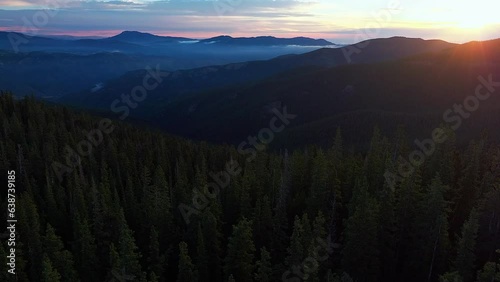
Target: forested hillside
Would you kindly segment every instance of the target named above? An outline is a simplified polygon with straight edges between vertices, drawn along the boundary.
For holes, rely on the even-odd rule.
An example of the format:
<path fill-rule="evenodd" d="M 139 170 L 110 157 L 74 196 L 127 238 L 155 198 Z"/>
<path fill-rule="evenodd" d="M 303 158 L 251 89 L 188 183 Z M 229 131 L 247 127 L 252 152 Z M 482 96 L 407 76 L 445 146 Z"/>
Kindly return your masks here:
<path fill-rule="evenodd" d="M 500 79 L 500 39 L 482 42 L 472 42 L 441 51 L 416 55 L 400 59 L 368 64 L 364 63 L 338 66 L 326 69 L 296 69 L 247 85 L 234 85 L 221 90 L 204 91 L 191 95 L 182 95 L 167 103 L 158 102 L 155 98 L 145 102 L 135 114 L 142 110 L 146 120 L 169 132 L 192 138 L 217 142 L 237 142 L 248 135 L 247 130 L 258 130 L 268 119 L 266 110 L 269 105 L 276 104 L 286 105 L 290 112 L 298 116 L 287 132 L 286 138 L 275 142 L 289 146 L 301 146 L 309 144 L 327 144 L 334 136 L 335 128 L 342 127 L 346 141 L 364 143 L 369 139 L 374 126 L 378 124 L 383 132 L 387 134 L 396 130 L 398 124 L 404 124 L 413 138 L 427 134 L 429 129 L 443 122 L 443 112 L 473 94 L 480 83 L 479 76 L 486 78 L 491 77 L 496 89 L 486 103 L 481 103 L 480 108 L 464 125 L 461 131 L 470 140 L 484 129 L 489 129 L 496 139 L 500 139 L 499 125 L 500 97 L 498 87 Z M 462 145 L 462 136 L 458 136 Z M 123 92 L 116 91 L 116 96 Z"/>
<path fill-rule="evenodd" d="M 16 279 L 7 273 L 7 256 L 11 249 L 4 238 L 0 251 L 0 281 L 176 281 L 180 282 L 261 281 L 396 281 L 485 282 L 500 281 L 500 201 L 500 146 L 483 133 L 466 147 L 456 146 L 453 130 L 444 130 L 448 139 L 426 158 L 422 165 L 408 165 L 414 168 L 401 171 L 413 149 L 401 128 L 384 137 L 376 127 L 366 152 L 353 151 L 351 145 L 342 141 L 342 129 L 338 127 L 328 147 L 309 146 L 301 150 L 289 151 L 284 148 L 271 152 L 258 152 L 254 158 L 240 154 L 236 148 L 189 141 L 154 131 L 71 111 L 60 106 L 48 106 L 29 98 L 17 102 L 7 93 L 0 96 L 0 162 L 2 231 L 7 218 L 7 171 L 15 170 L 17 231 L 16 254 Z"/>
<path fill-rule="evenodd" d="M 339 48 L 325 48 L 302 54 L 288 54 L 268 60 L 241 62 L 224 65 L 213 65 L 199 68 L 170 71 L 164 78 L 164 82 L 152 90 L 143 107 L 132 113 L 138 117 L 154 119 L 154 114 L 165 113 L 165 108 L 170 107 L 171 102 L 177 98 L 181 99 L 195 95 L 195 99 L 190 105 L 206 106 L 195 94 L 212 94 L 207 92 L 218 92 L 222 89 L 228 88 L 233 91 L 230 95 L 236 102 L 240 100 L 238 93 L 245 90 L 248 85 L 258 84 L 274 76 L 298 79 L 297 73 L 305 77 L 306 70 L 311 73 L 317 73 L 325 68 L 340 66 L 348 64 L 363 64 L 390 61 L 425 53 L 447 50 L 457 45 L 442 41 L 395 37 L 391 38 L 370 40 Z M 123 93 L 129 93 L 131 89 L 142 82 L 146 71 L 134 71 L 112 80 L 106 82 L 106 86 L 98 91 L 93 92 L 86 89 L 77 93 L 71 93 L 57 100 L 62 103 L 74 105 L 81 108 L 105 110 L 109 112 L 109 105 Z M 220 99 L 219 95 L 203 95 L 202 99 L 208 96 L 212 99 Z M 160 64 L 162 71 L 167 71 L 172 69 Z M 260 99 L 261 93 L 252 93 L 257 95 L 256 99 Z M 173 101 L 175 105 L 184 106 L 182 105 Z M 290 77 L 290 73 L 294 73 L 294 77 Z M 232 104 L 234 101 L 225 101 Z"/>
<path fill-rule="evenodd" d="M 157 88 L 150 91 L 140 106 L 130 110 L 130 116 L 171 133 L 192 139 L 236 144 L 250 132 L 258 130 L 268 122 L 269 108 L 274 105 L 286 105 L 290 112 L 298 116 L 292 125 L 286 128 L 286 133 L 278 136 L 271 146 L 295 148 L 310 144 L 327 145 L 333 137 L 337 127 L 343 128 L 343 138 L 350 144 L 365 149 L 374 126 L 379 125 L 382 132 L 389 135 L 396 130 L 399 124 L 404 124 L 412 138 L 428 134 L 428 129 L 443 122 L 443 114 L 451 107 L 474 94 L 479 84 L 489 81 L 488 89 L 492 94 L 464 124 L 457 142 L 462 145 L 466 144 L 483 129 L 491 130 L 492 138 L 500 139 L 500 131 L 494 130 L 500 126 L 500 97 L 496 94 L 500 79 L 500 39 L 457 45 L 436 41 L 406 38 L 373 39 L 338 49 L 322 49 L 301 55 L 280 57 L 266 61 L 258 61 L 169 72 L 159 72 L 162 79 Z M 126 95 L 134 95 L 130 90 L 141 84 L 148 71 L 134 71 L 109 82 L 102 88 L 92 93 L 86 91 L 65 96 L 57 102 L 80 108 L 123 114 L 127 112 Z"/>

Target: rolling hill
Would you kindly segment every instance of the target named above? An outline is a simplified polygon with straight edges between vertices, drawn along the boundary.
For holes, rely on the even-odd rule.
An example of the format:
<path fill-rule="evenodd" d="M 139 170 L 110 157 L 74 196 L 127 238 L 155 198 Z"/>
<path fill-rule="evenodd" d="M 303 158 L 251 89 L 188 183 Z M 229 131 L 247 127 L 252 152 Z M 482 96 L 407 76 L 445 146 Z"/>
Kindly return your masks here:
<path fill-rule="evenodd" d="M 261 80 L 283 72 L 287 72 L 299 68 L 305 68 L 309 71 L 316 71 L 320 69 L 354 63 L 370 63 L 400 59 L 412 55 L 451 48 L 456 45 L 442 41 L 428 41 L 420 39 L 402 38 L 379 39 L 363 42 L 366 46 L 361 54 L 347 58 L 344 54 L 351 48 L 357 48 L 356 45 L 339 48 L 324 48 L 301 55 L 287 55 L 264 61 L 254 61 L 224 65 L 206 67 L 169 72 L 170 76 L 156 89 L 151 91 L 150 99 L 146 102 L 160 107 L 162 101 L 168 101 L 172 98 L 215 88 L 223 88 L 244 83 L 255 83 Z M 145 73 L 144 71 L 135 71 L 107 83 L 108 86 L 96 93 L 83 92 L 62 97 L 61 101 L 84 107 L 92 108 L 109 109 L 110 103 L 122 93 L 129 92 L 135 85 L 140 85 Z"/>
<path fill-rule="evenodd" d="M 299 54 L 318 49 L 325 44 L 332 45 L 328 41 L 305 38 L 287 39 L 270 37 L 248 38 L 229 38 L 220 44 L 216 42 L 210 43 L 188 38 L 161 36 L 133 31 L 126 31 L 112 37 L 96 39 L 88 38 L 58 37 L 50 38 L 39 36 L 29 36 L 24 34 L 11 32 L 0 32 L 0 90 L 10 90 L 20 96 L 29 95 L 46 98 L 53 97 L 57 98 L 75 92 L 93 91 L 94 87 L 129 72 L 159 65 L 162 69 L 171 71 L 204 67 L 214 65 L 221 65 L 238 62 L 269 59 L 287 54 Z M 316 46 L 310 46 L 315 44 L 323 44 Z"/>
<path fill-rule="evenodd" d="M 201 40 L 183 37 L 161 36 L 135 31 L 125 31 L 112 37 L 94 39 L 90 38 L 78 39 L 62 37 L 53 37 L 35 36 L 14 32 L 8 32 L 0 31 L 0 50 L 6 50 L 20 52 L 44 51 L 49 52 L 62 52 L 76 54 L 89 54 L 97 52 L 105 52 L 140 53 L 154 55 L 164 55 L 180 49 L 187 49 L 188 52 L 210 54 L 210 51 L 216 51 L 221 48 L 230 53 L 235 52 L 227 47 L 250 48 L 261 47 L 302 47 L 309 51 L 313 48 L 336 45 L 323 39 L 315 39 L 303 37 L 289 38 L 278 38 L 270 36 L 266 36 L 246 38 L 240 38 L 228 36 L 218 36 Z M 287 52 L 279 52 L 283 55 Z"/>
<path fill-rule="evenodd" d="M 163 108 L 161 114 L 147 118 L 167 130 L 184 136 L 221 142 L 226 141 L 237 142 L 256 132 L 270 121 L 269 107 L 284 106 L 297 117 L 278 143 L 290 146 L 318 143 L 326 144 L 332 140 L 336 127 L 344 128 L 346 138 L 357 138 L 351 142 L 368 140 L 375 125 L 393 132 L 399 124 L 405 124 L 412 137 L 428 136 L 434 128 L 444 123 L 443 114 L 449 109 L 464 102 L 467 97 L 473 95 L 480 84 L 479 75 L 485 79 L 500 82 L 500 39 L 486 42 L 474 42 L 441 51 L 413 56 L 393 61 L 379 63 L 347 65 L 314 71 L 300 69 L 272 77 L 252 85 L 231 87 L 221 91 L 207 92 L 180 98 Z M 479 105 L 480 110 L 474 113 L 461 129 L 464 136 L 481 133 L 473 130 L 479 127 L 490 129 L 493 136 L 500 138 L 497 128 L 500 124 L 500 96 L 494 95 Z"/>
<path fill-rule="evenodd" d="M 344 128 L 346 137 L 354 144 L 369 139 L 373 126 L 378 125 L 384 130 L 393 131 L 400 124 L 406 124 L 411 136 L 426 136 L 436 127 L 443 123 L 443 112 L 473 94 L 478 83 L 478 75 L 496 77 L 500 75 L 499 66 L 500 40 L 455 45 L 439 41 L 425 41 L 417 39 L 392 38 L 373 40 L 353 60 L 357 64 L 349 64 L 342 60 L 343 49 L 324 49 L 301 55 L 280 57 L 273 60 L 172 72 L 158 88 L 148 93 L 148 98 L 132 111 L 132 117 L 140 119 L 173 133 L 193 138 L 221 142 L 239 142 L 266 125 L 270 117 L 269 109 L 275 106 L 285 106 L 298 117 L 273 146 L 299 146 L 313 142 L 327 144 L 338 126 Z M 65 102 L 82 107 L 109 111 L 109 105 L 123 93 L 129 92 L 145 75 L 141 72 L 135 72 L 108 83 L 106 87 L 95 93 L 81 93 L 75 96 L 68 96 Z M 495 113 L 500 107 L 497 97 L 492 97 L 464 127 L 464 136 L 472 132 L 475 124 L 482 123 L 488 128 L 493 129 L 500 124 L 500 120 Z"/>

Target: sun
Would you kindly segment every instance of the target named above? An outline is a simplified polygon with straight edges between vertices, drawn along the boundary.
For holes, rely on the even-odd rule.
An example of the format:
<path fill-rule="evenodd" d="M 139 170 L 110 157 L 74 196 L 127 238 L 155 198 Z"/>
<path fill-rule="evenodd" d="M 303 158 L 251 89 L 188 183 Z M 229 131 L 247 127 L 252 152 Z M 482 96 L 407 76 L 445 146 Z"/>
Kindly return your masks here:
<path fill-rule="evenodd" d="M 450 14 L 450 19 L 456 23 L 456 27 L 464 29 L 473 29 L 480 30 L 499 23 L 497 12 L 494 5 L 489 1 L 479 0 L 475 0 L 474 2 L 470 2 L 467 4 L 460 5 L 454 7 Z"/>

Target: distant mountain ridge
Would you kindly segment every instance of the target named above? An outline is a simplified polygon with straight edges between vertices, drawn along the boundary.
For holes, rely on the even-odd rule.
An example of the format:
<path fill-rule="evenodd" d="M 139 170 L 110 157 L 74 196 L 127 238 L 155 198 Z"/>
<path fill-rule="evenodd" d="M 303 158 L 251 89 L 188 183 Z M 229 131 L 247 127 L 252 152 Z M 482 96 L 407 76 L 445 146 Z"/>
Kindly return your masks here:
<path fill-rule="evenodd" d="M 31 45 L 41 44 L 42 47 L 50 46 L 55 47 L 61 46 L 68 47 L 77 47 L 83 44 L 85 47 L 87 43 L 92 46 L 100 44 L 104 47 L 113 42 L 115 47 L 127 50 L 134 47 L 129 44 L 139 45 L 135 49 L 142 45 L 167 44 L 181 44 L 187 42 L 191 42 L 201 44 L 224 45 L 247 46 L 314 46 L 318 47 L 331 46 L 338 46 L 335 44 L 323 39 L 316 39 L 305 37 L 281 38 L 270 36 L 246 37 L 232 37 L 227 35 L 223 35 L 205 39 L 197 39 L 182 37 L 162 36 L 136 31 L 124 31 L 119 34 L 110 37 L 102 38 L 80 38 L 68 36 L 52 36 L 48 35 L 32 36 L 16 32 L 10 32 L 0 31 L 0 48 L 5 50 L 12 48 L 12 38 L 23 38 Z M 120 43 L 125 45 L 121 47 Z"/>
<path fill-rule="evenodd" d="M 204 39 L 198 39 L 182 37 L 162 36 L 136 31 L 123 31 L 122 33 L 105 39 L 110 40 L 114 40 L 132 43 L 163 43 L 167 42 L 174 43 L 181 43 L 187 41 L 208 44 L 215 44 L 251 46 L 278 46 L 285 45 L 308 46 L 335 46 L 337 45 L 324 39 L 316 39 L 305 37 L 281 38 L 270 36 L 244 37 L 234 37 L 227 35 L 222 35 Z"/>
<path fill-rule="evenodd" d="M 318 49 L 325 46 L 297 46 L 301 44 L 309 45 L 326 43 L 312 39 L 281 39 L 270 37 L 262 37 L 251 39 L 243 39 L 228 37 L 217 37 L 208 41 L 224 39 L 223 42 L 208 44 L 197 39 L 182 37 L 162 36 L 134 31 L 125 31 L 110 37 L 97 39 L 86 37 L 82 38 L 67 36 L 30 36 L 21 33 L 0 31 L 0 86 L 0 90 L 9 90 L 21 95 L 34 95 L 38 97 L 46 97 L 57 98 L 72 93 L 92 89 L 98 84 L 123 75 L 130 71 L 144 69 L 148 66 L 153 67 L 160 64 L 162 69 L 172 71 L 184 69 L 191 69 L 215 65 L 223 65 L 238 62 L 265 60 L 288 54 L 299 54 Z"/>
<path fill-rule="evenodd" d="M 145 33 L 136 31 L 125 31 L 121 33 L 112 37 L 104 38 L 106 40 L 114 40 L 132 43 L 163 43 L 167 42 L 174 43 L 178 43 L 181 41 L 190 41 L 195 39 L 182 37 L 160 36 L 149 33 Z"/>
<path fill-rule="evenodd" d="M 287 77 L 288 73 L 307 72 L 315 72 L 327 68 L 351 64 L 367 64 L 395 60 L 424 53 L 440 51 L 457 46 L 444 41 L 426 40 L 411 38 L 393 37 L 395 38 L 378 39 L 362 42 L 364 47 L 359 54 L 354 54 L 348 58 L 345 54 L 357 45 L 340 48 L 325 48 L 299 55 L 286 55 L 269 60 L 253 61 L 223 65 L 219 65 L 169 72 L 171 74 L 157 89 L 153 90 L 145 104 L 138 112 L 143 111 L 149 114 L 162 110 L 162 106 L 169 104 L 172 99 L 192 95 L 198 92 L 206 93 L 212 90 L 230 87 L 238 88 L 242 85 L 259 83 L 263 80 L 276 76 Z M 61 98 L 61 102 L 68 103 L 87 108 L 109 110 L 109 105 L 123 93 L 141 83 L 144 73 L 143 71 L 135 71 L 108 82 L 101 90 L 95 93 L 84 92 L 71 94 Z"/>
<path fill-rule="evenodd" d="M 396 37 L 384 39 L 377 39 L 337 49 L 322 49 L 304 54 L 284 56 L 270 60 L 201 68 L 171 72 L 159 87 L 148 93 L 148 98 L 137 108 L 131 111 L 131 117 L 163 129 L 170 133 L 200 140 L 237 143 L 269 123 L 269 108 L 286 105 L 289 113 L 298 115 L 294 122 L 273 142 L 273 146 L 301 146 L 309 144 L 329 144 L 337 127 L 341 127 L 347 139 L 354 143 L 369 139 L 375 124 L 387 132 L 394 132 L 399 122 L 405 124 L 412 138 L 427 136 L 431 130 L 443 123 L 443 114 L 448 108 L 472 95 L 477 87 L 479 74 L 486 77 L 491 74 L 495 82 L 500 80 L 500 40 L 454 44 L 438 40 L 429 40 Z M 92 109 L 110 111 L 110 103 L 140 83 L 144 76 L 145 72 L 132 72 L 108 83 L 96 93 L 82 93 L 68 97 L 62 102 Z M 482 124 L 491 131 L 496 138 L 500 138 L 498 131 L 500 103 L 499 95 L 493 95 L 481 108 L 459 131 L 463 138 L 479 132 L 474 132 L 474 124 Z M 348 61 L 344 53 L 362 47 L 361 52 L 353 54 Z"/>
<path fill-rule="evenodd" d="M 333 139 L 336 127 L 340 127 L 350 141 L 368 140 L 375 125 L 387 132 L 396 130 L 398 125 L 404 124 L 411 138 L 428 136 L 433 129 L 443 124 L 447 110 L 463 102 L 477 91 L 481 75 L 483 80 L 494 81 L 497 86 L 500 79 L 500 39 L 481 42 L 473 42 L 418 54 L 387 49 L 379 58 L 387 58 L 384 54 L 398 55 L 406 53 L 405 57 L 368 63 L 361 61 L 363 53 L 354 58 L 360 63 L 339 65 L 329 68 L 296 68 L 256 82 L 182 96 L 169 102 L 149 109 L 161 109 L 161 114 L 151 115 L 148 119 L 168 132 L 191 138 L 219 142 L 239 142 L 252 132 L 257 132 L 269 122 L 269 108 L 276 105 L 287 106 L 288 112 L 298 116 L 291 125 L 274 141 L 272 145 L 301 146 L 314 143 L 327 144 Z M 498 127 L 500 123 L 500 96 L 492 95 L 487 101 L 480 103 L 480 109 L 466 120 L 458 133 L 464 143 L 468 136 L 481 134 L 474 125 L 480 124 L 488 130 L 492 138 L 500 138 Z M 363 52 L 369 52 L 369 46 L 373 47 L 372 52 L 376 52 L 385 40 L 381 39 L 369 44 Z M 325 55 L 323 50 L 294 57 L 300 60 L 318 53 Z M 441 45 L 440 41 L 428 41 L 425 49 Z M 406 46 L 418 46 L 419 39 Z M 411 43 L 408 39 L 394 38 L 395 42 L 402 40 Z"/>
<path fill-rule="evenodd" d="M 322 48 L 295 57 L 293 63 L 297 65 L 314 65 L 333 66 L 345 64 L 373 63 L 407 57 L 421 53 L 425 53 L 439 51 L 456 46 L 458 45 L 441 40 L 426 40 L 419 38 L 399 37 L 370 39 L 354 44 L 345 46 L 341 48 Z M 286 55 L 281 58 L 276 59 L 285 61 L 289 60 Z"/>

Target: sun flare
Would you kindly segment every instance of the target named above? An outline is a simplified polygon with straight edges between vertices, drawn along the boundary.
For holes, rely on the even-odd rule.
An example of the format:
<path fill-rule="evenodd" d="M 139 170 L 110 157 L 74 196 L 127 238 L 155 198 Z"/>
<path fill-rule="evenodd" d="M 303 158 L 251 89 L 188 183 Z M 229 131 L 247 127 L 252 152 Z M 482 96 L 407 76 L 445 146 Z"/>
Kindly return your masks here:
<path fill-rule="evenodd" d="M 472 2 L 468 4 L 461 6 L 455 6 L 453 10 L 452 9 L 450 13 L 450 17 L 455 23 L 458 28 L 469 29 L 482 29 L 486 27 L 498 24 L 498 18 L 496 10 L 491 5 L 490 1 L 485 1 L 477 0 L 476 2 Z"/>

